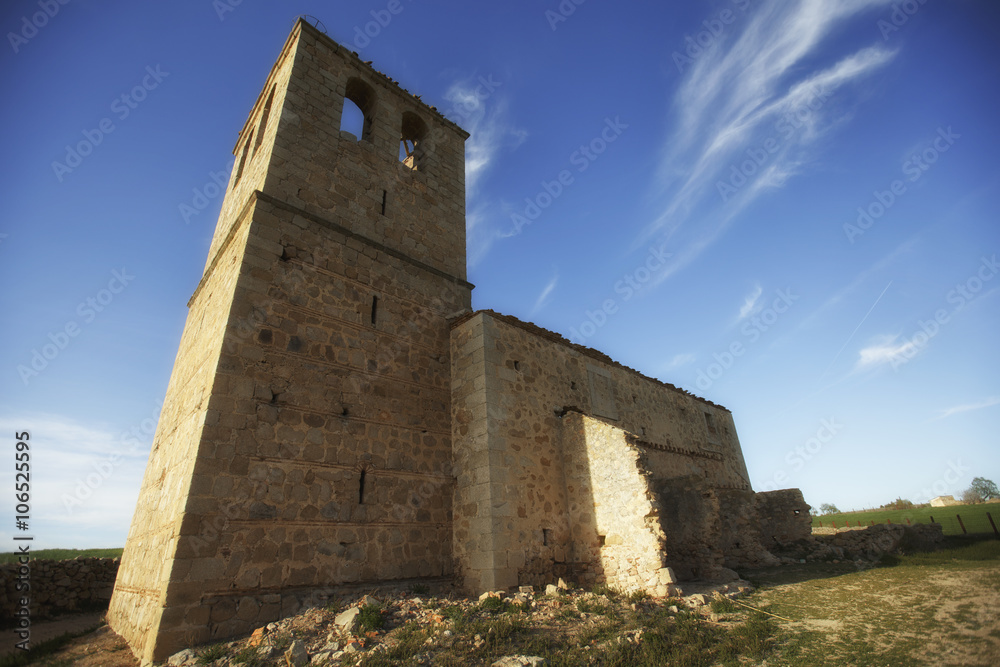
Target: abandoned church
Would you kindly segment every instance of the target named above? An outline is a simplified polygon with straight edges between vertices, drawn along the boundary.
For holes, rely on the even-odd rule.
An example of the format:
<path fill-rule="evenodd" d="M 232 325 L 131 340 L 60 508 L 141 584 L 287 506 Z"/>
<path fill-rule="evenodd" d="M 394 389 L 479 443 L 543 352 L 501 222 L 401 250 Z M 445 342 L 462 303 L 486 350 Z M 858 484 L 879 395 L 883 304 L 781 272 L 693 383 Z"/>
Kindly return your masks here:
<path fill-rule="evenodd" d="M 565 579 L 666 596 L 675 580 L 731 580 L 734 568 L 775 562 L 768 546 L 809 533 L 808 507 L 796 490 L 754 494 L 729 410 L 618 364 L 603 354 L 528 323 L 487 310 L 473 312 L 466 270 L 465 131 L 301 19 L 296 23 L 238 138 L 235 163 L 201 280 L 194 291 L 107 618 L 143 662 L 158 661 L 184 647 L 245 633 L 298 610 L 314 591 L 373 585 L 453 582 L 469 594 Z M 340 130 L 345 99 L 360 108 L 365 120 L 357 135 Z"/>

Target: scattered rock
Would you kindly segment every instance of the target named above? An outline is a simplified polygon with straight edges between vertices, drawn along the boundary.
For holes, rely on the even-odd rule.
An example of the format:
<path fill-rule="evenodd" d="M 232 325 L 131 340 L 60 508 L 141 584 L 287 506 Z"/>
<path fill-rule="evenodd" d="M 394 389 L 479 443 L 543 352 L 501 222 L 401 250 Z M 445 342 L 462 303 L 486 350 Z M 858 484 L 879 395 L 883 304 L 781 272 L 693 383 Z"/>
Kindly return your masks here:
<path fill-rule="evenodd" d="M 718 567 L 713 573 L 713 575 L 710 580 L 716 582 L 729 582 L 739 580 L 740 578 L 739 574 L 731 569 L 723 567 Z"/>
<path fill-rule="evenodd" d="M 265 661 L 273 659 L 280 655 L 281 651 L 276 647 L 272 645 L 266 645 L 258 647 L 257 654 L 258 658 Z"/>
<path fill-rule="evenodd" d="M 343 654 L 339 649 L 339 644 L 334 643 L 326 646 L 317 652 L 311 657 L 310 664 L 322 664 L 329 663 L 333 658 L 335 654 Z"/>
<path fill-rule="evenodd" d="M 551 584 L 546 585 L 545 594 L 548 595 L 553 596 L 557 596 L 560 594 L 560 590 L 558 586 Z"/>
<path fill-rule="evenodd" d="M 559 589 L 564 591 L 569 590 L 569 586 L 566 583 L 562 578 L 558 578 L 557 586 Z"/>
<path fill-rule="evenodd" d="M 549 664 L 545 658 L 534 656 L 513 655 L 503 657 L 493 662 L 491 667 L 542 667 Z"/>
<path fill-rule="evenodd" d="M 678 580 L 673 569 L 669 567 L 665 567 L 658 570 L 658 578 L 660 583 L 665 585 L 668 584 L 676 583 Z"/>
<path fill-rule="evenodd" d="M 533 586 L 519 586 L 518 589 L 519 593 L 529 595 L 534 593 L 534 589 Z"/>
<path fill-rule="evenodd" d="M 285 654 L 286 664 L 290 667 L 302 667 L 310 662 L 307 649 L 305 643 L 299 640 L 294 640 Z"/>
<path fill-rule="evenodd" d="M 260 645 L 263 639 L 265 632 L 265 628 L 261 627 L 256 629 L 251 635 L 248 641 L 248 646 L 255 647 Z"/>
<path fill-rule="evenodd" d="M 179 667 L 196 664 L 198 656 L 192 649 L 185 649 L 169 657 L 166 664 L 171 667 Z"/>
<path fill-rule="evenodd" d="M 355 606 L 337 615 L 334 621 L 334 623 L 346 633 L 352 633 L 356 630 L 358 623 L 357 617 L 360 612 L 360 606 Z"/>

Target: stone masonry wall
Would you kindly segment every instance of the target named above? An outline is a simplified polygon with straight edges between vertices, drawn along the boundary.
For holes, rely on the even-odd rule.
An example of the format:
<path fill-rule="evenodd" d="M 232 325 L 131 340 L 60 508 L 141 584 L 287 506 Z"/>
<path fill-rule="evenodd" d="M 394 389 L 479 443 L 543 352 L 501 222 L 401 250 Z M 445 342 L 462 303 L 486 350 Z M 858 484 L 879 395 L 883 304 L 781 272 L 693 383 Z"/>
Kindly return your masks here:
<path fill-rule="evenodd" d="M 466 278 L 465 213 L 465 140 L 468 134 L 367 65 L 348 49 L 340 46 L 305 23 L 299 22 L 300 37 L 294 55 L 295 74 L 289 77 L 270 166 L 262 192 L 310 214 L 325 217 L 336 210 L 339 225 L 461 280 Z M 365 89 L 370 99 L 370 128 L 367 137 L 356 137 L 340 130 L 345 96 L 350 85 Z M 426 129 L 416 170 L 409 168 L 398 160 L 404 115 L 416 116 Z"/>
<path fill-rule="evenodd" d="M 712 491 L 719 501 L 720 533 L 717 546 L 723 553 L 725 567 L 735 570 L 746 568 L 757 568 L 777 565 L 780 561 L 767 549 L 761 536 L 760 523 L 755 500 L 756 495 L 751 489 L 716 489 Z"/>
<path fill-rule="evenodd" d="M 576 553 L 572 536 L 566 472 L 574 463 L 561 445 L 568 408 L 609 424 L 632 435 L 652 478 L 662 480 L 696 478 L 709 489 L 749 489 L 743 458 L 729 411 L 623 367 L 598 352 L 571 344 L 557 335 L 511 318 L 485 311 L 455 322 L 452 333 L 452 348 L 469 352 L 456 355 L 453 367 L 453 442 L 456 477 L 455 554 L 467 588 L 483 590 L 539 581 L 579 567 Z M 706 525 L 718 535 L 717 508 L 709 511 Z M 722 552 L 712 555 L 711 566 L 722 566 Z M 712 545 L 713 536 L 706 535 L 703 542 Z"/>
<path fill-rule="evenodd" d="M 572 559 L 576 565 L 577 577 L 582 584 L 603 583 L 623 591 L 644 590 L 664 597 L 673 578 L 667 571 L 664 557 L 667 553 L 666 537 L 660 524 L 660 508 L 649 487 L 650 477 L 644 465 L 644 451 L 629 442 L 629 434 L 611 425 L 576 412 L 564 415 L 562 438 L 572 540 Z"/>
<path fill-rule="evenodd" d="M 453 470 L 456 478 L 454 497 L 453 544 L 457 578 L 470 590 L 483 591 L 512 586 L 512 577 L 502 581 L 497 580 L 497 570 L 506 569 L 506 553 L 499 554 L 504 560 L 502 566 L 497 563 L 499 546 L 494 539 L 494 525 L 499 525 L 503 518 L 493 516 L 492 494 L 498 484 L 493 478 L 501 473 L 505 454 L 495 445 L 491 450 L 487 430 L 487 413 L 488 409 L 484 328 L 488 324 L 481 318 L 451 332 L 451 413 Z"/>
<path fill-rule="evenodd" d="M 159 660 L 184 645 L 225 638 L 294 612 L 312 589 L 446 576 L 453 572 L 449 319 L 469 310 L 471 285 L 465 282 L 463 144 L 466 134 L 300 20 L 293 31 L 236 146 L 248 147 L 241 177 L 232 177 L 204 277 L 196 291 L 108 618 L 143 660 Z M 358 139 L 338 130 L 344 94 L 360 80 L 374 95 L 370 135 Z M 415 170 L 400 164 L 397 147 L 404 117 L 426 130 Z M 272 99 L 266 124 L 260 100 Z"/>
<path fill-rule="evenodd" d="M 16 590 L 20 565 L 13 563 L 0 565 L 0 609 L 6 625 L 13 619 L 21 598 L 26 597 L 30 600 L 29 607 L 32 622 L 48 619 L 68 612 L 105 607 L 110 599 L 120 561 L 118 558 L 79 558 L 64 560 L 31 559 L 28 565 L 30 570 L 27 576 L 30 589 L 24 593 Z"/>
<path fill-rule="evenodd" d="M 755 508 L 758 520 L 762 543 L 767 549 L 774 545 L 784 545 L 808 538 L 812 535 L 810 508 L 798 488 L 755 493 Z"/>

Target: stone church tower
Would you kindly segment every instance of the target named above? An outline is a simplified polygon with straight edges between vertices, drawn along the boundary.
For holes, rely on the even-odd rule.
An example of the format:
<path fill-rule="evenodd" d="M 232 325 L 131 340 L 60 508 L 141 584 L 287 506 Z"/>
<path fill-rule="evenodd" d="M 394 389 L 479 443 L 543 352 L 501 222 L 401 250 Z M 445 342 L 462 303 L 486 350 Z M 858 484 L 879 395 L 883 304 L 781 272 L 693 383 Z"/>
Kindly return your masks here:
<path fill-rule="evenodd" d="M 194 293 L 107 618 L 143 661 L 161 660 L 180 648 L 245 632 L 294 611 L 309 591 L 333 584 L 452 576 L 452 469 L 449 320 L 469 311 L 472 285 L 466 282 L 464 152 L 467 133 L 303 21 L 296 23 L 237 140 L 235 164 L 201 281 Z M 364 113 L 359 137 L 340 130 L 345 98 Z"/>

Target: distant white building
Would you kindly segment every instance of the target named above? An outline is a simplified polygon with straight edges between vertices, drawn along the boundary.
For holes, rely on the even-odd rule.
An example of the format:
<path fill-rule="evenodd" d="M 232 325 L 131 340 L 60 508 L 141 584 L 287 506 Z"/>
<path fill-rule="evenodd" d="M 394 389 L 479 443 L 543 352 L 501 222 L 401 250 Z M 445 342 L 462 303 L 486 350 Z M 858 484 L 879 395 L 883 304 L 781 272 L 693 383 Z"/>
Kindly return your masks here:
<path fill-rule="evenodd" d="M 931 499 L 929 504 L 933 507 L 944 507 L 958 505 L 962 504 L 951 495 L 943 495 Z"/>

